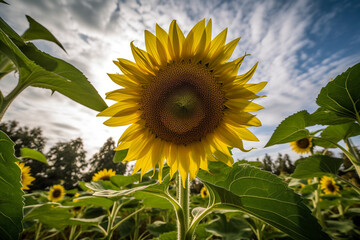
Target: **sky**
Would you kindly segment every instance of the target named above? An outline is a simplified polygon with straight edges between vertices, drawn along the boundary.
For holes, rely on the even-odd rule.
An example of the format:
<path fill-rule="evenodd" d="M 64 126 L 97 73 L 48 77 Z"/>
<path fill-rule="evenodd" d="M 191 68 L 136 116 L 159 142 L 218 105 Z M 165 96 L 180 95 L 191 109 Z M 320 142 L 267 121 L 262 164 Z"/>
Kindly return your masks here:
<path fill-rule="evenodd" d="M 264 148 L 277 125 L 285 118 L 300 110 L 307 110 L 311 113 L 317 109 L 315 101 L 320 89 L 326 85 L 328 81 L 360 61 L 360 1 L 333 0 L 313 1 L 302 0 L 232 1 L 206 1 L 138 0 L 134 1 L 120 0 L 59 0 L 55 1 L 41 0 L 22 1 L 6 0 L 10 5 L 0 5 L 0 15 L 17 33 L 22 34 L 29 26 L 24 14 L 30 16 L 50 30 L 65 47 L 67 54 L 55 44 L 40 40 L 34 42 L 39 49 L 71 63 L 84 73 L 103 98 L 105 93 L 120 88 L 107 77 L 107 73 L 121 73 L 112 61 L 122 57 L 133 61 L 130 46 L 131 41 L 140 48 L 145 49 L 144 30 L 148 30 L 154 33 L 156 22 L 166 30 L 174 18 L 186 35 L 195 23 L 203 19 L 213 19 L 213 38 L 224 29 L 228 28 L 227 42 L 239 37 L 241 39 L 231 59 L 235 59 L 245 53 L 249 53 L 238 73 L 245 73 L 258 61 L 259 65 L 251 81 L 255 83 L 263 81 L 269 82 L 262 93 L 268 97 L 257 99 L 255 102 L 265 107 L 256 114 L 264 126 L 250 129 L 259 138 L 260 142 L 245 142 L 245 148 L 257 148 L 245 154 L 239 150 L 233 150 L 234 158 L 254 160 L 262 157 L 267 153 L 274 157 L 279 153 L 288 153 L 293 161 L 300 157 L 291 150 L 288 144 Z M 47 140 L 47 149 L 59 141 L 69 141 L 78 137 L 82 137 L 89 159 L 110 136 L 116 141 L 126 127 L 109 128 L 102 124 L 105 118 L 96 117 L 97 112 L 75 103 L 58 93 L 51 95 L 51 90 L 29 87 L 18 96 L 6 113 L 2 121 L 15 120 L 30 127 L 41 127 Z M 11 74 L 0 82 L 0 88 L 4 95 L 10 92 L 16 85 L 17 74 Z M 115 102 L 106 100 L 109 106 Z"/>

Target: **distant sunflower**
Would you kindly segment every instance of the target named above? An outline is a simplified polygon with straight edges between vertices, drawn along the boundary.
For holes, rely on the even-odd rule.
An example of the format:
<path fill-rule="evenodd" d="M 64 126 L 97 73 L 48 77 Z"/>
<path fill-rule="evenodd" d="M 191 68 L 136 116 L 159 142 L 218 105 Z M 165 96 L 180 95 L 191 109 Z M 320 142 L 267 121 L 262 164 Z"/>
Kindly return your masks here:
<path fill-rule="evenodd" d="M 207 188 L 205 186 L 201 189 L 200 194 L 202 198 L 205 198 L 209 196 L 209 194 Z"/>
<path fill-rule="evenodd" d="M 324 192 L 326 194 L 330 194 L 335 195 L 339 193 L 340 191 L 338 184 L 337 186 L 333 178 L 325 176 L 321 178 L 320 183 L 321 188 Z"/>
<path fill-rule="evenodd" d="M 61 201 L 66 193 L 64 187 L 61 185 L 53 185 L 49 192 L 48 200 L 54 202 Z"/>
<path fill-rule="evenodd" d="M 29 186 L 35 179 L 36 178 L 32 177 L 30 173 L 31 169 L 29 166 L 25 166 L 25 163 L 20 162 L 22 163 L 17 162 L 17 163 L 21 170 L 21 178 L 22 190 L 28 190 L 30 189 Z"/>
<path fill-rule="evenodd" d="M 292 147 L 292 150 L 299 154 L 308 153 L 311 151 L 312 143 L 312 138 L 303 138 L 291 143 L 290 142 L 290 146 Z"/>
<path fill-rule="evenodd" d="M 237 75 L 240 66 L 246 55 L 240 57 L 227 63 L 240 39 L 240 37 L 226 44 L 227 28 L 213 39 L 211 39 L 212 23 L 211 18 L 205 27 L 205 19 L 196 24 L 186 37 L 178 26 L 175 20 L 170 24 L 169 33 L 156 24 L 156 36 L 145 30 L 145 39 L 146 51 L 139 49 L 131 42 L 130 46 L 136 63 L 121 58 L 114 62 L 124 74 L 109 74 L 110 78 L 124 88 L 108 92 L 106 98 L 117 102 L 97 115 L 112 117 L 103 123 L 108 126 L 121 126 L 131 124 L 122 135 L 115 150 L 128 150 L 125 161 L 137 160 L 134 169 L 134 173 L 141 169 L 141 176 L 158 165 L 159 169 L 159 182 L 162 178 L 162 170 L 165 159 L 170 167 L 171 178 L 178 169 L 184 183 L 190 173 L 191 180 L 195 178 L 199 169 L 208 170 L 208 161 L 222 161 L 231 167 L 233 160 L 228 147 L 235 147 L 245 151 L 242 140 L 258 141 L 257 137 L 246 128 L 250 126 L 261 126 L 261 121 L 250 113 L 264 108 L 251 100 L 259 97 L 257 94 L 267 83 L 247 84 L 257 68 L 257 63 L 246 73 L 242 75 Z"/>
<path fill-rule="evenodd" d="M 107 170 L 108 169 L 104 169 L 100 171 L 93 176 L 92 181 L 106 180 L 109 181 L 111 177 L 116 175 L 116 172 L 111 169 Z"/>

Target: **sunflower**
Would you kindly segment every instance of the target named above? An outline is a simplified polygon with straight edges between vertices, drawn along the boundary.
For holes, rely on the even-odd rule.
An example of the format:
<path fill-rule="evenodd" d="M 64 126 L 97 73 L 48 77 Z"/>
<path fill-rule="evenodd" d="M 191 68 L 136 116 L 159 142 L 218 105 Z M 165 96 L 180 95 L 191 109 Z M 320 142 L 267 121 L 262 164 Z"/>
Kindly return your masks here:
<path fill-rule="evenodd" d="M 325 192 L 323 193 L 328 194 L 337 195 L 340 191 L 338 184 L 337 186 L 333 178 L 325 176 L 321 178 L 320 183 L 321 189 Z"/>
<path fill-rule="evenodd" d="M 242 75 L 237 75 L 240 66 L 247 54 L 232 61 L 227 61 L 231 56 L 240 38 L 235 39 L 225 45 L 227 28 L 211 40 L 212 24 L 211 18 L 205 27 L 205 19 L 196 24 L 185 37 L 174 19 L 170 25 L 168 33 L 156 24 L 156 35 L 145 30 L 145 39 L 146 51 L 139 49 L 131 42 L 130 46 L 136 63 L 123 59 L 114 62 L 124 74 L 109 74 L 110 78 L 124 88 L 108 92 L 106 98 L 117 102 L 97 115 L 112 117 L 103 123 L 108 126 L 120 126 L 132 124 L 123 133 L 115 150 L 128 150 L 124 161 L 137 160 L 133 172 L 138 172 L 141 168 L 141 176 L 158 165 L 159 171 L 159 182 L 162 178 L 162 170 L 165 159 L 170 169 L 171 178 L 175 172 L 179 171 L 183 184 L 190 173 L 190 179 L 194 179 L 200 167 L 208 172 L 208 161 L 222 161 L 231 167 L 234 162 L 228 147 L 235 147 L 245 151 L 242 140 L 258 141 L 257 137 L 246 128 L 250 126 L 261 126 L 261 121 L 250 113 L 264 108 L 251 100 L 260 97 L 256 95 L 267 83 L 247 84 L 257 68 L 257 62 L 249 71 Z"/>
<path fill-rule="evenodd" d="M 205 198 L 209 196 L 209 194 L 207 188 L 205 186 L 201 189 L 200 194 L 202 198 Z"/>
<path fill-rule="evenodd" d="M 292 147 L 292 150 L 299 154 L 308 153 L 311 151 L 312 143 L 312 138 L 303 138 L 291 143 L 290 142 L 290 146 Z"/>
<path fill-rule="evenodd" d="M 109 181 L 111 177 L 116 175 L 116 172 L 111 169 L 107 170 L 108 169 L 104 169 L 100 171 L 93 176 L 92 181 L 106 180 Z"/>
<path fill-rule="evenodd" d="M 61 201 L 66 193 L 64 187 L 61 185 L 53 185 L 49 192 L 48 200 L 54 202 Z"/>
<path fill-rule="evenodd" d="M 25 163 L 18 163 L 17 161 L 17 163 L 21 170 L 21 178 L 22 190 L 28 190 L 31 188 L 27 187 L 35 180 L 35 178 L 31 176 L 30 172 L 31 168 L 29 166 L 25 166 Z"/>

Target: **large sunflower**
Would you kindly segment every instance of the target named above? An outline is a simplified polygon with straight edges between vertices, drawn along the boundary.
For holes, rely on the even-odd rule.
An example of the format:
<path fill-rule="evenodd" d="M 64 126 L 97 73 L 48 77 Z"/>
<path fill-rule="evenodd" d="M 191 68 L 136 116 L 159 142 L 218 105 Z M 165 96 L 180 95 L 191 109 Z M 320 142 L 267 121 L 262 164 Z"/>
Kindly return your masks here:
<path fill-rule="evenodd" d="M 336 195 L 340 192 L 339 187 L 335 182 L 333 178 L 325 176 L 321 178 L 320 183 L 321 188 L 324 192 L 326 194 Z"/>
<path fill-rule="evenodd" d="M 146 52 L 130 44 L 135 63 L 121 58 L 114 62 L 124 74 L 109 74 L 110 78 L 124 88 L 107 93 L 107 98 L 118 102 L 97 115 L 112 117 L 103 123 L 109 126 L 121 126 L 131 124 L 119 139 L 119 143 L 115 150 L 121 150 L 128 149 L 127 155 L 124 161 L 137 160 L 134 168 L 134 172 L 141 170 L 141 176 L 158 164 L 160 182 L 162 177 L 162 170 L 165 159 L 170 167 L 171 176 L 179 169 L 184 184 L 189 173 L 192 180 L 196 177 L 199 167 L 208 171 L 208 161 L 223 161 L 231 167 L 233 160 L 228 147 L 235 147 L 245 151 L 242 140 L 258 141 L 257 137 L 245 127 L 252 126 L 260 126 L 261 122 L 253 115 L 249 113 L 264 108 L 251 100 L 260 97 L 256 95 L 267 83 L 263 82 L 256 84 L 247 84 L 255 71 L 257 64 L 249 71 L 242 75 L 237 75 L 238 70 L 246 55 L 240 57 L 232 61 L 228 62 L 240 38 L 225 44 L 227 28 L 211 40 L 212 23 L 210 19 L 205 27 L 205 19 L 195 25 L 185 38 L 175 20 L 171 24 L 168 33 L 156 24 L 156 36 L 145 30 L 145 38 Z"/>
<path fill-rule="evenodd" d="M 92 181 L 106 180 L 109 181 L 111 177 L 116 175 L 116 172 L 111 169 L 107 170 L 108 169 L 104 169 L 94 174 L 93 178 L 92 176 Z"/>
<path fill-rule="evenodd" d="M 21 178 L 22 190 L 28 190 L 30 189 L 29 186 L 35 179 L 35 178 L 31 176 L 30 172 L 31 168 L 29 166 L 25 166 L 25 163 L 20 162 L 19 164 L 17 161 L 17 163 L 21 170 Z"/>
<path fill-rule="evenodd" d="M 54 202 L 61 201 L 65 195 L 66 193 L 64 187 L 61 185 L 53 185 L 49 192 L 48 200 Z"/>
<path fill-rule="evenodd" d="M 303 138 L 291 143 L 290 142 L 290 146 L 292 147 L 292 150 L 299 154 L 308 153 L 311 151 L 312 143 L 312 138 Z"/>

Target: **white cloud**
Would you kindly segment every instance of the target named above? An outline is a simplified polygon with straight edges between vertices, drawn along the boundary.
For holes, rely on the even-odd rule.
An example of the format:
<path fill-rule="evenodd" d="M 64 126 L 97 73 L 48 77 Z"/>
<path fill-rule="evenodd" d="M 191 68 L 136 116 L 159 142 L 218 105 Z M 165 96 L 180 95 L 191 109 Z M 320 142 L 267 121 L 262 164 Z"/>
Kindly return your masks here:
<path fill-rule="evenodd" d="M 38 47 L 70 62 L 82 71 L 103 97 L 107 91 L 117 88 L 105 73 L 120 72 L 112 62 L 117 58 L 132 59 L 129 43 L 134 40 L 137 46 L 144 48 L 144 29 L 154 32 L 156 23 L 167 30 L 172 19 L 176 19 L 182 30 L 187 33 L 196 22 L 204 18 L 213 20 L 213 36 L 228 26 L 228 41 L 240 36 L 242 38 L 233 58 L 246 52 L 252 54 L 245 61 L 239 72 L 246 72 L 259 60 L 259 67 L 253 78 L 253 82 L 269 81 L 264 91 L 268 97 L 255 100 L 266 108 L 257 114 L 265 127 L 252 130 L 259 136 L 260 143 L 246 143 L 249 149 L 254 146 L 259 149 L 248 153 L 235 152 L 236 157 L 254 158 L 268 152 L 284 151 L 289 153 L 289 148 L 284 145 L 267 149 L 262 149 L 272 133 L 275 126 L 288 115 L 303 109 L 315 110 L 315 99 L 317 94 L 330 78 L 335 76 L 359 60 L 356 54 L 345 56 L 341 49 L 335 49 L 331 55 L 326 55 L 322 49 L 313 49 L 316 44 L 308 35 L 321 29 L 324 36 L 331 33 L 329 22 L 338 12 L 331 12 L 323 15 L 312 1 L 289 1 L 285 2 L 273 1 L 164 1 L 160 0 L 116 1 L 104 1 L 100 0 L 82 1 L 63 0 L 59 1 L 36 0 L 32 1 L 8 1 L 11 5 L 1 7 L 0 14 L 17 32 L 22 33 L 28 26 L 23 14 L 28 14 L 48 28 L 65 45 L 68 55 L 53 44 L 40 41 L 36 43 Z M 57 93 L 50 97 L 50 90 L 30 88 L 22 93 L 9 109 L 4 120 L 15 119 L 28 126 L 41 126 L 49 141 L 49 145 L 59 140 L 68 140 L 82 136 L 87 151 L 91 154 L 98 150 L 108 137 L 118 138 L 124 128 L 110 128 L 102 125 L 103 118 L 95 118 L 96 112 L 74 103 Z M 12 80 L 0 83 L 1 90 L 6 93 L 14 86 Z"/>

